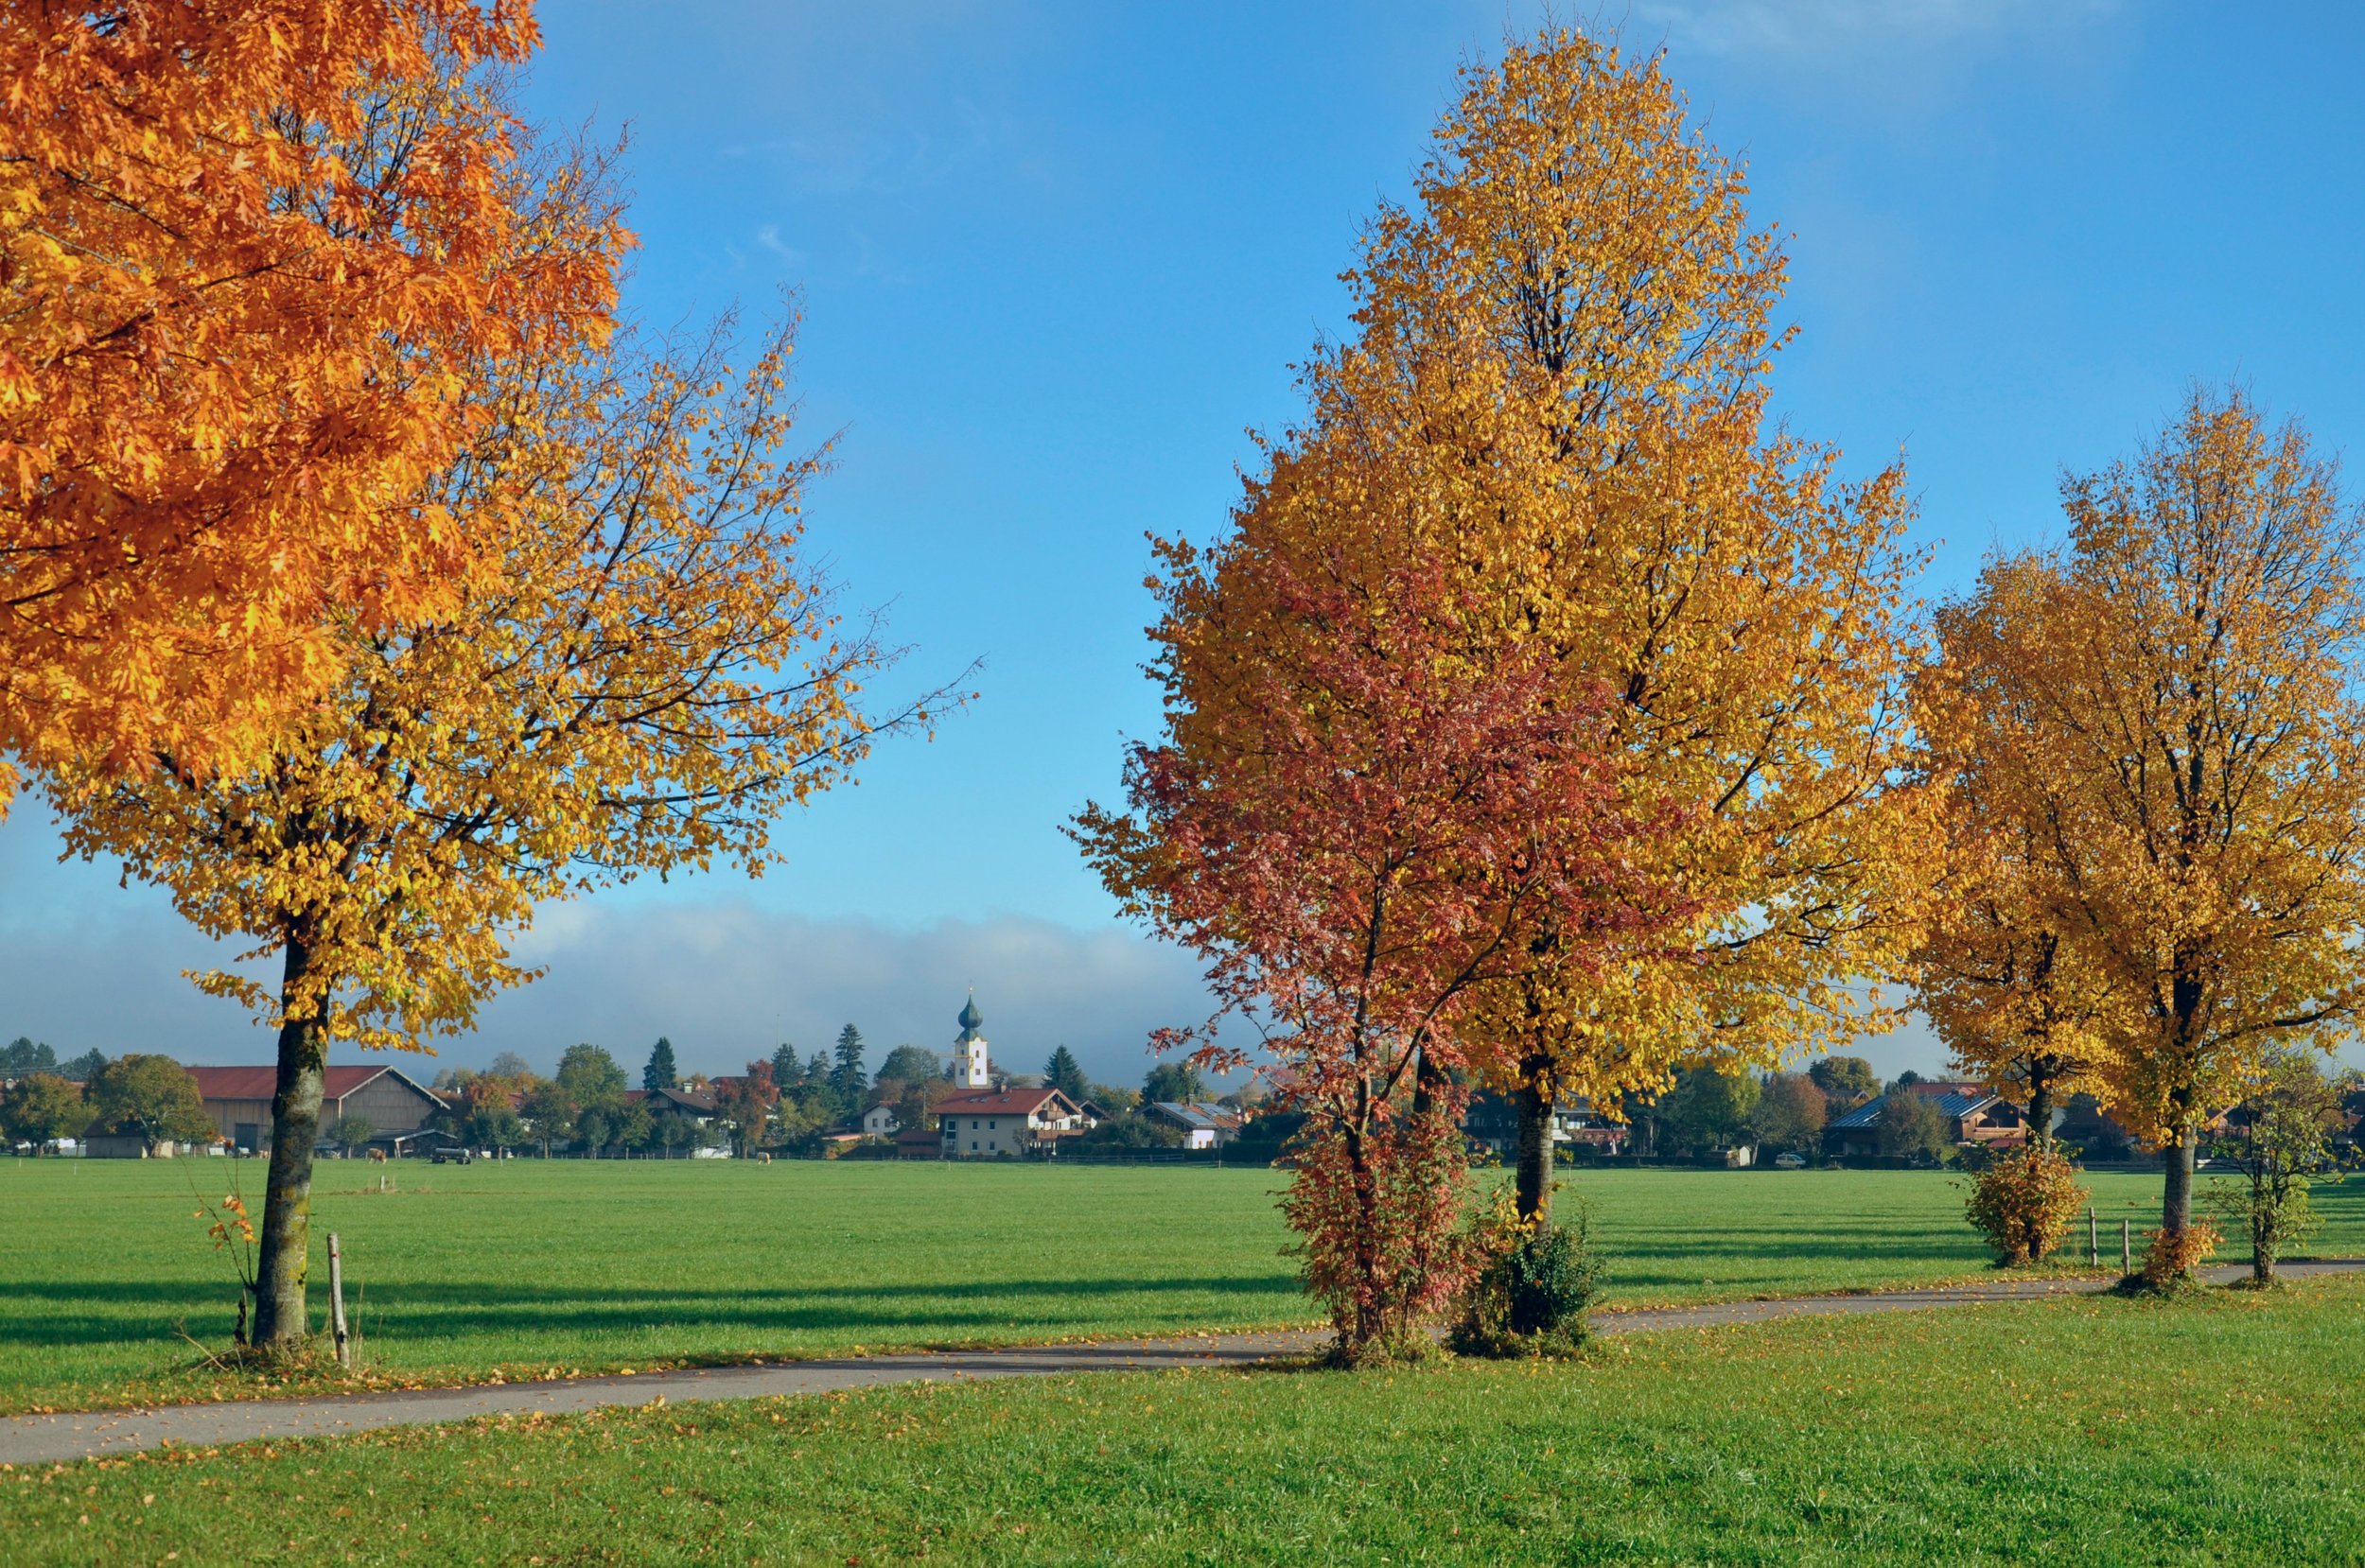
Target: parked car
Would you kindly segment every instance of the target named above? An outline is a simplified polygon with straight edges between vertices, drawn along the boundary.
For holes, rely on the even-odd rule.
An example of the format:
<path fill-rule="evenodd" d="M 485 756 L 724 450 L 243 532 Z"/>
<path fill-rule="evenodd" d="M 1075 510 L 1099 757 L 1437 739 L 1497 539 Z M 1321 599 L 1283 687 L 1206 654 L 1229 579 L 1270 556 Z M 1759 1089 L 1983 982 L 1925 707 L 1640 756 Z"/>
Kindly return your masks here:
<path fill-rule="evenodd" d="M 1796 1170 L 1805 1168 L 1809 1162 L 1805 1158 L 1795 1152 L 1785 1152 L 1776 1157 L 1773 1162 L 1777 1168 L 1787 1170 Z"/>

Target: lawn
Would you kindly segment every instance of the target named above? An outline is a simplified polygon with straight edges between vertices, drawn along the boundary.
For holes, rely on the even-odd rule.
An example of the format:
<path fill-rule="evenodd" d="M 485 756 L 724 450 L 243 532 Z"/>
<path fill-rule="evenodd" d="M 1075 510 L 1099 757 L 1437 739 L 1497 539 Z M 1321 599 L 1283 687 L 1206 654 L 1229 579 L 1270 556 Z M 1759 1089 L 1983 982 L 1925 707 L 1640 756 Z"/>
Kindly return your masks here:
<path fill-rule="evenodd" d="M 384 1379 L 435 1381 L 932 1345 L 1019 1342 L 1310 1323 L 1316 1315 L 1298 1290 L 1270 1172 L 1206 1169 L 694 1161 L 608 1163 L 515 1161 L 461 1168 L 325 1162 L 318 1174 L 315 1236 L 340 1231 L 370 1366 Z M 0 1159 L 0 1410 L 262 1391 L 203 1372 L 196 1345 L 226 1343 L 236 1296 L 229 1260 L 209 1250 L 190 1183 L 218 1197 L 234 1172 L 223 1160 L 112 1161 Z M 1596 1207 L 1614 1305 L 1635 1305 L 1958 1279 L 1984 1273 L 1985 1252 L 1960 1218 L 1960 1192 L 1937 1174 L 1624 1171 L 1574 1177 Z M 2319 1199 L 2330 1221 L 2318 1251 L 2365 1253 L 2365 1177 Z M 2146 1223 L 2156 1201 L 2157 1178 L 2102 1175 L 2092 1182 L 2111 1235 L 2122 1213 Z M 261 1165 L 242 1161 L 235 1173 L 259 1189 Z"/>
<path fill-rule="evenodd" d="M 2365 1436 L 2365 1281 L 2342 1278 L 2262 1296 L 2220 1291 L 2172 1304 L 2092 1298 L 1620 1336 L 1577 1366 L 1446 1364 L 1389 1374 L 1187 1371 L 934 1386 L 828 1398 L 650 1407 L 0 1473 L 1 1546 L 24 1562 L 261 1561 L 578 1563 L 2355 1563 L 2365 1522 L 2353 1459 Z"/>

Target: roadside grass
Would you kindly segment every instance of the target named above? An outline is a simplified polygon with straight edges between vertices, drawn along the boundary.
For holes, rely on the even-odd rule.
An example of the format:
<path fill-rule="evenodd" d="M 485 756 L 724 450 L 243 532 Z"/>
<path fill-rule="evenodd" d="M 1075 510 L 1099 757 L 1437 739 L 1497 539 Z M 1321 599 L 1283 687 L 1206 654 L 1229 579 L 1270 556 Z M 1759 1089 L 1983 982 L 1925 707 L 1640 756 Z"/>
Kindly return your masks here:
<path fill-rule="evenodd" d="M 691 1161 L 622 1163 L 517 1161 L 453 1167 L 324 1162 L 316 1182 L 315 1244 L 341 1233 L 371 1383 L 439 1383 L 934 1346 L 1033 1342 L 1313 1324 L 1273 1202 L 1279 1173 L 1196 1168 Z M 259 1205 L 259 1163 L 0 1159 L 0 1411 L 302 1391 L 321 1379 L 276 1385 L 206 1369 L 198 1348 L 226 1345 L 237 1298 L 230 1261 L 209 1249 L 190 1183 L 216 1199 L 235 1174 Z M 1988 1276 L 1986 1252 L 1963 1221 L 1955 1178 L 1933 1173 L 1646 1171 L 1579 1174 L 1565 1188 L 1593 1203 L 1613 1308 L 1923 1283 Z M 2104 1220 L 2107 1269 L 2115 1273 L 2118 1218 L 2151 1224 L 2157 1178 L 2102 1174 L 2089 1179 Z M 2313 1249 L 2326 1255 L 2365 1252 L 2365 1177 L 2318 1195 L 2328 1225 Z M 313 1309 L 324 1315 L 324 1268 L 315 1252 Z"/>
<path fill-rule="evenodd" d="M 1192 1371 L 1081 1376 L 522 1419 L 0 1472 L 0 1547 L 23 1562 L 201 1562 L 831 1563 L 2079 1563 L 2356 1562 L 2365 1519 L 2353 1456 L 2365 1435 L 2365 1280 L 2342 1277 L 2262 1295 L 2217 1290 L 2167 1304 L 2093 1298 L 1620 1336 L 1574 1366 L 1445 1363 L 1388 1374 Z"/>

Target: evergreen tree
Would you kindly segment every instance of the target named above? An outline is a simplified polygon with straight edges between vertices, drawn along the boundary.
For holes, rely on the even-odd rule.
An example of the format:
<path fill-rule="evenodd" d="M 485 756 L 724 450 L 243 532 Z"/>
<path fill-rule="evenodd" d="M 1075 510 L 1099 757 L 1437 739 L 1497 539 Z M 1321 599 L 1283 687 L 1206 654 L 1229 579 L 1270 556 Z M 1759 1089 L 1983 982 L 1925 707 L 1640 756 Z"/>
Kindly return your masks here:
<path fill-rule="evenodd" d="M 69 1060 L 58 1068 L 59 1075 L 71 1082 L 89 1083 L 108 1065 L 109 1059 L 102 1052 L 93 1049 L 82 1055 Z"/>
<path fill-rule="evenodd" d="M 675 1087 L 678 1081 L 674 1052 L 669 1038 L 661 1037 L 656 1042 L 643 1074 L 642 1089 L 652 1092 Z"/>
<path fill-rule="evenodd" d="M 818 1087 L 827 1087 L 832 1083 L 832 1073 L 828 1054 L 817 1052 L 809 1059 L 802 1080 L 807 1084 Z"/>
<path fill-rule="evenodd" d="M 1044 1070 L 1044 1082 L 1047 1087 L 1058 1089 L 1071 1100 L 1079 1104 L 1089 1096 L 1089 1084 L 1077 1061 L 1064 1044 L 1060 1044 L 1055 1050 Z"/>
<path fill-rule="evenodd" d="M 0 1078 L 20 1078 L 35 1072 L 54 1073 L 58 1067 L 53 1048 L 44 1043 L 37 1043 L 28 1037 L 21 1037 L 5 1048 L 0 1048 Z"/>
<path fill-rule="evenodd" d="M 836 1065 L 830 1074 L 831 1084 L 842 1105 L 857 1105 L 867 1085 L 867 1077 L 863 1066 L 865 1047 L 858 1028 L 850 1022 L 841 1030 L 835 1047 Z"/>
<path fill-rule="evenodd" d="M 783 1091 L 796 1088 L 806 1080 L 806 1071 L 793 1045 L 783 1041 L 770 1059 L 776 1086 Z"/>

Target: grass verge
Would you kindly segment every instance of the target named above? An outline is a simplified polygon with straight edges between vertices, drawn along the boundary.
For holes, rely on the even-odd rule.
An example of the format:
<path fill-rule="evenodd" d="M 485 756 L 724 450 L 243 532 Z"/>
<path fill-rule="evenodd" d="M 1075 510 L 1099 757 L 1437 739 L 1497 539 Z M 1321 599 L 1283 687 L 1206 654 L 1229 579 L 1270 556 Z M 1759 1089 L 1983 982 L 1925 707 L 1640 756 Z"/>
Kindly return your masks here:
<path fill-rule="evenodd" d="M 1448 1364 L 1385 1374 L 1195 1372 L 1089 1376 L 521 1420 L 0 1473 L 11 1561 L 237 1561 L 642 1563 L 1482 1562 L 1813 1564 L 2354 1562 L 2365 1518 L 2352 1460 L 2365 1431 L 2365 1281 L 2341 1278 L 2265 1295 L 2221 1291 L 2166 1303 L 2092 1298 L 1636 1335 L 1606 1343 L 1578 1366 Z"/>

